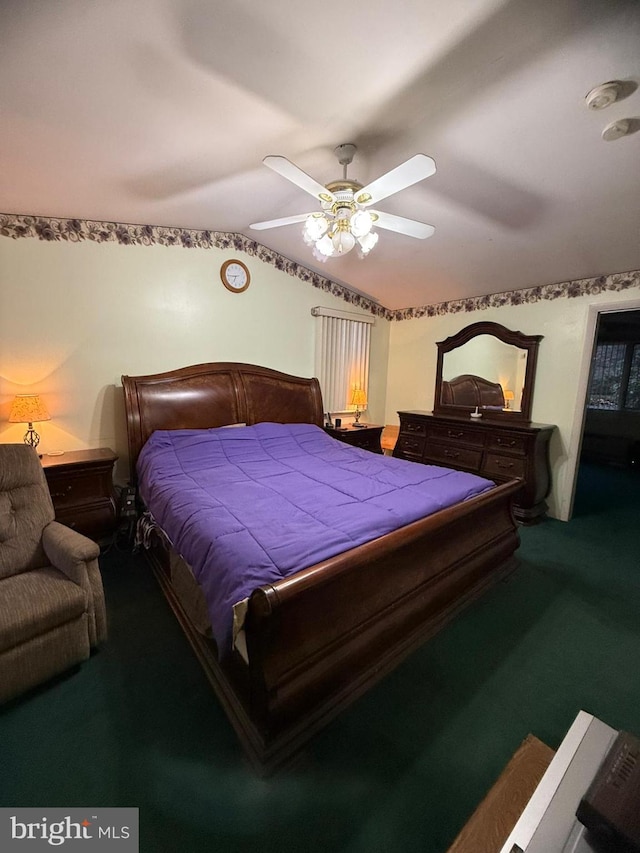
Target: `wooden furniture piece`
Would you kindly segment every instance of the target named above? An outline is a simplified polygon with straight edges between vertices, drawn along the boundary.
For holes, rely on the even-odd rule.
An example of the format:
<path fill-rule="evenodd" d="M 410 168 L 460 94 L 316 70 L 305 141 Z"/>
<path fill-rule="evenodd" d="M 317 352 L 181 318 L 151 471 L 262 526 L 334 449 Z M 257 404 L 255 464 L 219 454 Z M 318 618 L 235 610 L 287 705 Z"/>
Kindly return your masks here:
<path fill-rule="evenodd" d="M 481 409 L 489 406 L 493 410 L 503 410 L 505 406 L 504 392 L 501 385 L 472 374 L 462 374 L 449 381 L 442 380 L 442 388 L 441 397 L 442 403 L 458 407 L 462 406 Z"/>
<path fill-rule="evenodd" d="M 158 580 L 256 770 L 266 774 L 285 764 L 314 733 L 374 684 L 483 591 L 513 569 L 519 537 L 509 506 L 519 483 L 513 480 L 475 498 L 441 511 L 305 569 L 274 584 L 255 589 L 249 599 L 244 627 L 247 657 L 235 650 L 220 661 L 207 629 L 203 597 L 189 569 L 156 528 L 148 555 Z M 135 482 L 137 456 L 153 430 L 211 428 L 236 423 L 252 424 L 264 421 L 323 425 L 323 407 L 318 380 L 295 377 L 259 366 L 231 363 L 197 365 L 155 375 L 122 377 L 127 421 L 131 475 Z"/>
<path fill-rule="evenodd" d="M 109 448 L 68 451 L 59 456 L 43 456 L 41 461 L 52 498 L 56 520 L 97 541 L 111 535 L 116 528 L 117 510 L 116 495 L 113 484 L 112 474 L 117 455 Z"/>
<path fill-rule="evenodd" d="M 434 414 L 463 416 L 484 403 L 491 406 L 491 417 L 495 419 L 508 419 L 510 423 L 530 421 L 538 350 L 542 335 L 526 335 L 492 322 L 479 322 L 470 325 L 441 342 L 437 342 L 438 353 L 434 405 Z M 507 385 L 514 394 L 514 405 L 500 411 Z M 470 389 L 468 380 L 482 383 L 482 387 L 476 387 L 474 394 L 467 394 Z M 487 400 L 478 403 L 475 394 L 483 394 Z M 460 392 L 460 398 L 456 400 L 453 395 L 457 387 Z"/>
<path fill-rule="evenodd" d="M 367 424 L 358 428 L 349 425 L 339 428 L 325 426 L 325 430 L 330 436 L 350 445 L 365 449 L 382 455 L 381 439 L 381 435 L 384 428 L 382 425 Z"/>
<path fill-rule="evenodd" d="M 447 853 L 500 853 L 501 849 L 547 769 L 555 753 L 552 749 L 529 733 L 512 757 L 498 779 L 474 812 L 449 848 Z"/>
<path fill-rule="evenodd" d="M 545 500 L 551 484 L 547 445 L 556 426 L 515 421 L 497 420 L 484 416 L 478 420 L 467 417 L 444 416 L 422 411 L 399 411 L 400 430 L 393 456 L 427 464 L 434 464 L 472 472 L 500 482 L 516 477 L 522 479 L 522 487 L 514 499 L 513 509 L 516 520 L 524 524 L 535 524 L 544 517 L 547 507 Z"/>

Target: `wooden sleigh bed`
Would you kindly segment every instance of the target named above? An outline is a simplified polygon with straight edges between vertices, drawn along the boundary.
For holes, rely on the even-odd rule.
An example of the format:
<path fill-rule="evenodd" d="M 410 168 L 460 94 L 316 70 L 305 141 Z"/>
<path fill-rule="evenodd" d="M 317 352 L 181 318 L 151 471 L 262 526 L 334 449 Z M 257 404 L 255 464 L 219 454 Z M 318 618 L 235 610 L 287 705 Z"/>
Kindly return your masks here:
<path fill-rule="evenodd" d="M 458 612 L 514 567 L 519 539 L 510 504 L 520 482 L 515 480 L 340 554 L 272 584 L 255 589 L 249 600 L 244 626 L 248 659 L 236 651 L 220 660 L 208 626 L 204 600 L 187 565 L 159 531 L 151 535 L 151 546 L 146 552 L 163 591 L 199 659 L 255 770 L 267 775 L 290 761 L 309 738 L 437 631 Z M 132 483 L 136 481 L 136 463 L 142 447 L 155 430 L 201 429 L 241 423 L 323 424 L 322 398 L 317 380 L 300 378 L 261 367 L 236 363 L 212 363 L 146 376 L 123 376 Z"/>

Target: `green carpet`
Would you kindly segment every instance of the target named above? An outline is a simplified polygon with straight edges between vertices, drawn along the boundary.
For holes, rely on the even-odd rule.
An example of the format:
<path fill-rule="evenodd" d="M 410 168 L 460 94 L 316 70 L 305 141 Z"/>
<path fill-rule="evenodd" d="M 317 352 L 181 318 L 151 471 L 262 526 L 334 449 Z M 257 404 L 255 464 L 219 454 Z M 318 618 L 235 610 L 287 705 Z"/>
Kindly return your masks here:
<path fill-rule="evenodd" d="M 110 639 L 103 649 L 76 672 L 4 708 L 0 714 L 0 806 L 139 806 L 142 852 L 186 851 L 344 853 L 443 852 L 529 731 L 556 748 L 580 709 L 588 710 L 612 726 L 640 733 L 640 545 L 640 478 L 636 472 L 581 467 L 574 519 L 569 524 L 552 520 L 521 530 L 520 567 L 511 577 L 480 600 L 314 739 L 296 770 L 269 780 L 257 780 L 246 767 L 235 736 L 142 558 L 113 549 L 101 558 L 110 622 Z"/>

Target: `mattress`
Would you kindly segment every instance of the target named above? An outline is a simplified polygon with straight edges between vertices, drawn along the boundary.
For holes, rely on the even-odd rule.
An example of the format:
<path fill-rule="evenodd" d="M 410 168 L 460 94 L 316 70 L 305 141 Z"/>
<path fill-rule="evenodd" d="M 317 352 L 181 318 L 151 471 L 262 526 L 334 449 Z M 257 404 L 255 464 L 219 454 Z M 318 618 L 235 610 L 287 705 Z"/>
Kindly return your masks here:
<path fill-rule="evenodd" d="M 155 431 L 140 452 L 137 467 L 140 494 L 152 516 L 191 569 L 206 598 L 213 633 L 221 657 L 232 648 L 233 605 L 249 596 L 255 588 L 281 579 L 461 501 L 467 500 L 495 487 L 493 481 L 468 473 L 405 461 L 359 449 L 333 439 L 316 425 L 261 423 L 253 426 L 225 429 Z"/>

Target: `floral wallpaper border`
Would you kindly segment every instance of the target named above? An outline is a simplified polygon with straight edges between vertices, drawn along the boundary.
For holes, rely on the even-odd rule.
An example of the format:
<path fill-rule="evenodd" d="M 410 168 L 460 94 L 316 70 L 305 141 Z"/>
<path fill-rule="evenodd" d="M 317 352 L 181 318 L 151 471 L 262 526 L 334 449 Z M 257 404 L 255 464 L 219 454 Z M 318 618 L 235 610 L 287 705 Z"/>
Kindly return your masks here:
<path fill-rule="evenodd" d="M 241 251 L 370 313 L 392 321 L 439 316 L 452 313 L 466 313 L 490 308 L 529 304 L 541 301 L 598 294 L 607 291 L 620 291 L 640 286 L 640 270 L 564 282 L 404 309 L 388 309 L 374 301 L 293 261 L 241 234 L 160 226 L 126 224 L 122 223 L 28 215 L 0 213 L 0 236 L 14 238 L 36 238 L 41 240 L 77 242 L 88 240 L 99 243 L 116 242 L 122 245 L 158 245 L 208 249 L 213 248 Z"/>

